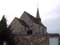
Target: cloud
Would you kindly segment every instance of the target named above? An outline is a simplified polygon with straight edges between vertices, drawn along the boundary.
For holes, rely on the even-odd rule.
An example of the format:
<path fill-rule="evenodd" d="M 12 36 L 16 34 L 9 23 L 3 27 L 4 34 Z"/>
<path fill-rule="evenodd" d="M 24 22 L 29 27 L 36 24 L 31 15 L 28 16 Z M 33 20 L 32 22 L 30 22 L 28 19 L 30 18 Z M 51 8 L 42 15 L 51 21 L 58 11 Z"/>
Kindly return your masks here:
<path fill-rule="evenodd" d="M 57 19 L 48 20 L 46 21 L 47 27 L 48 32 L 51 33 L 60 33 L 60 18 L 55 18 Z"/>
<path fill-rule="evenodd" d="M 48 17 L 45 21 L 44 23 L 47 25 L 47 29 L 49 33 L 60 33 L 60 6 L 57 6 L 56 9 L 55 9 L 49 13 L 48 12 L 48 16 L 46 17 Z"/>

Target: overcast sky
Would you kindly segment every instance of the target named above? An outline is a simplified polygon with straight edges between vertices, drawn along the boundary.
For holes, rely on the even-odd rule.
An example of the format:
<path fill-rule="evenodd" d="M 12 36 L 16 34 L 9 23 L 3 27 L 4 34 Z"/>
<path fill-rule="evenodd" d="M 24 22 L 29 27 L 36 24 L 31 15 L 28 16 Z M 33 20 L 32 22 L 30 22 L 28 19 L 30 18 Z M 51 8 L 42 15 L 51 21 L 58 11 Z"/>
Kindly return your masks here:
<path fill-rule="evenodd" d="M 3 15 L 6 15 L 7 22 L 9 25 L 14 18 L 15 17 L 21 18 L 20 17 L 24 11 L 26 11 L 34 16 L 36 16 L 36 12 L 38 6 L 39 8 L 40 14 L 40 16 L 44 25 L 48 26 L 47 27 L 48 32 L 50 33 L 54 32 L 52 33 L 60 33 L 60 0 L 38 0 L 40 1 L 34 0 L 0 0 L 0 21 Z M 37 2 L 39 2 L 39 7 L 38 5 L 37 7 Z"/>

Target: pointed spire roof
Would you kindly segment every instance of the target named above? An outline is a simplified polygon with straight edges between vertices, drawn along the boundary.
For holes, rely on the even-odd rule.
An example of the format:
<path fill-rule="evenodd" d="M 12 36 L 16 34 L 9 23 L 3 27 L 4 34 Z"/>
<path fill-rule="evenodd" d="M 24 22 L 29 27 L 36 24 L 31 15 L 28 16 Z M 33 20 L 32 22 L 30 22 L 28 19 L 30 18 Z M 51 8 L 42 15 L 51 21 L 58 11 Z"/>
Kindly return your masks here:
<path fill-rule="evenodd" d="M 40 18 L 39 12 L 39 8 L 37 8 L 37 13 L 36 18 Z"/>
<path fill-rule="evenodd" d="M 39 12 L 39 8 L 37 8 L 37 12 L 36 17 L 40 22 L 41 20 Z"/>
<path fill-rule="evenodd" d="M 39 11 L 39 0 L 37 0 L 37 13 L 36 18 L 40 18 Z"/>

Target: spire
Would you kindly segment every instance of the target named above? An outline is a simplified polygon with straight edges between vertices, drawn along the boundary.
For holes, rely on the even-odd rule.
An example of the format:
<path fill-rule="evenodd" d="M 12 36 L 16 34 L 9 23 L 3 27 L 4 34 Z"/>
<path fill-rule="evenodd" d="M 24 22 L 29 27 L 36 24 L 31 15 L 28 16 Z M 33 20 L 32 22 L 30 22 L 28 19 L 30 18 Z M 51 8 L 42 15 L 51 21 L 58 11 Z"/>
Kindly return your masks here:
<path fill-rule="evenodd" d="M 37 8 L 36 20 L 37 19 L 40 23 L 41 19 L 39 13 L 39 8 Z"/>
<path fill-rule="evenodd" d="M 37 13 L 36 18 L 40 18 L 39 13 L 39 8 L 37 8 Z"/>
<path fill-rule="evenodd" d="M 37 0 L 37 11 L 36 18 L 40 19 L 39 12 L 39 0 Z"/>
<path fill-rule="evenodd" d="M 39 23 L 41 20 L 39 13 L 39 1 L 37 1 L 37 11 L 36 18 L 38 21 Z"/>

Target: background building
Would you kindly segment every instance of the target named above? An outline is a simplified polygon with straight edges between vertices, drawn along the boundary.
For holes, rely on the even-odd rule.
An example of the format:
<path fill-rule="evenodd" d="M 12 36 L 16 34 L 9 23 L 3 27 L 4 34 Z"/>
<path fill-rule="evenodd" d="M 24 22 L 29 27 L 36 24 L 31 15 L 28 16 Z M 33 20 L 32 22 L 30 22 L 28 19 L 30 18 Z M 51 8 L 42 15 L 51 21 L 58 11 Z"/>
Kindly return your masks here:
<path fill-rule="evenodd" d="M 60 40 L 59 34 L 48 34 L 49 40 L 49 45 L 59 45 L 59 40 L 60 42 L 59 38 Z"/>

